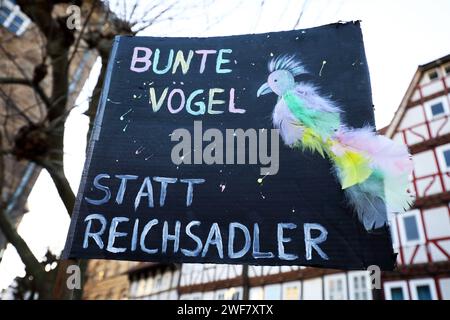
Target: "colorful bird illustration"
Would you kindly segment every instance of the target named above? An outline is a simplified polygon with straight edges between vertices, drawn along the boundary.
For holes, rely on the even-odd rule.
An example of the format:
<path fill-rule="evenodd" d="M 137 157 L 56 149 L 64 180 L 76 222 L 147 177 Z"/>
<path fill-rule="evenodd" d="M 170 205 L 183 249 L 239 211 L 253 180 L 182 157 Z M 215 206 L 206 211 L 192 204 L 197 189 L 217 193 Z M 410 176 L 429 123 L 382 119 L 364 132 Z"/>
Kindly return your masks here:
<path fill-rule="evenodd" d="M 372 127 L 356 128 L 350 128 L 341 122 L 342 109 L 328 97 L 321 96 L 317 87 L 307 82 L 295 82 L 295 77 L 301 74 L 308 73 L 301 62 L 294 56 L 284 55 L 273 59 L 268 63 L 269 74 L 267 82 L 260 87 L 257 93 L 258 97 L 265 94 L 273 92 L 279 97 L 272 114 L 273 126 L 277 128 L 285 144 L 292 148 L 298 148 L 315 152 L 331 161 L 334 173 L 342 187 L 349 205 L 354 208 L 359 220 L 368 232 L 386 226 L 387 220 L 387 212 L 403 212 L 411 207 L 413 196 L 408 192 L 409 178 L 413 167 L 411 157 L 406 146 L 397 143 L 381 135 L 377 135 Z"/>

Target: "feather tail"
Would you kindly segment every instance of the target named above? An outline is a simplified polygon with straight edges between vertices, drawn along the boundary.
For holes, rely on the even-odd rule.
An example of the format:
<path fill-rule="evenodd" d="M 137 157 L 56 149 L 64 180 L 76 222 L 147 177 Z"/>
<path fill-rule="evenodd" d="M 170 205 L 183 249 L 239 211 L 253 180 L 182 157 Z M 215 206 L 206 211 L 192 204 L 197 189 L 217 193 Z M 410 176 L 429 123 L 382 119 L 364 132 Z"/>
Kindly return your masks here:
<path fill-rule="evenodd" d="M 377 135 L 371 127 L 366 127 L 358 129 L 350 129 L 345 127 L 341 127 L 334 137 L 338 143 L 335 146 L 337 152 L 342 151 L 338 149 L 352 150 L 356 152 L 366 154 L 370 160 L 372 166 L 388 175 L 400 176 L 411 173 L 413 169 L 413 164 L 410 155 L 406 146 L 395 142 L 387 137 L 381 135 Z"/>
<path fill-rule="evenodd" d="M 384 227 L 387 223 L 387 213 L 386 206 L 383 194 L 384 194 L 384 187 L 383 180 L 375 174 L 373 174 L 363 183 L 354 185 L 344 190 L 344 193 L 349 205 L 354 209 L 357 215 L 358 219 L 368 232 L 382 227 Z"/>
<path fill-rule="evenodd" d="M 409 180 L 409 175 L 412 173 L 413 165 L 411 157 L 406 146 L 395 142 L 383 136 L 376 134 L 370 127 L 366 127 L 359 129 L 350 129 L 345 127 L 341 127 L 334 137 L 331 149 L 333 153 L 339 156 L 348 152 L 355 152 L 369 159 L 369 166 L 373 169 L 373 173 L 367 181 L 363 181 L 360 190 L 372 195 L 378 199 L 382 199 L 386 207 L 389 212 L 403 212 L 411 207 L 413 200 L 413 196 L 408 192 Z M 356 199 L 353 195 L 351 198 Z"/>
<path fill-rule="evenodd" d="M 408 175 L 398 176 L 384 176 L 382 171 L 378 170 L 374 170 L 370 177 L 360 184 L 356 184 L 344 190 L 345 197 L 349 205 L 353 208 L 357 215 L 359 220 L 368 231 L 382 227 L 387 223 L 387 212 L 403 212 L 409 209 L 412 204 L 414 197 L 408 191 L 409 178 Z M 337 169 L 338 177 L 341 175 Z"/>
<path fill-rule="evenodd" d="M 404 174 L 400 176 L 386 175 L 384 179 L 385 200 L 389 212 L 398 213 L 403 212 L 409 209 L 412 205 L 414 201 L 414 195 L 408 191 L 408 187 L 410 183 L 409 180 L 409 174 Z"/>
<path fill-rule="evenodd" d="M 353 186 L 362 183 L 368 179 L 371 175 L 373 171 L 370 167 L 370 163 L 369 159 L 363 156 L 362 154 L 348 150 L 338 156 L 332 155 L 333 160 L 339 171 L 339 179 L 343 190 Z"/>

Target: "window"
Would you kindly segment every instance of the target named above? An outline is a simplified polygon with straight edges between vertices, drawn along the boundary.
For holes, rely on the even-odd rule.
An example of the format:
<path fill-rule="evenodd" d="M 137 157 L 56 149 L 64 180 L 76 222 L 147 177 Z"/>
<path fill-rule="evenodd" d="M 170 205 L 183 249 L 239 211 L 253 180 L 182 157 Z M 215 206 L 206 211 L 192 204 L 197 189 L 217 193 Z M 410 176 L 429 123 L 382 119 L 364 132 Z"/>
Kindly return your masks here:
<path fill-rule="evenodd" d="M 449 114 L 449 110 L 448 105 L 446 99 L 439 97 L 425 103 L 426 114 L 428 119 L 430 120 L 434 120 L 435 119 Z"/>
<path fill-rule="evenodd" d="M 448 64 L 444 67 L 445 73 L 446 75 L 450 75 L 450 64 Z"/>
<path fill-rule="evenodd" d="M 341 274 L 337 275 L 325 276 L 325 300 L 345 300 L 348 298 L 347 297 L 346 274 Z"/>
<path fill-rule="evenodd" d="M 372 300 L 372 294 L 370 280 L 369 273 L 365 271 L 360 272 L 359 270 L 355 272 L 349 272 L 348 277 L 349 275 L 349 292 L 351 300 Z"/>
<path fill-rule="evenodd" d="M 243 288 L 241 287 L 233 287 L 231 288 L 222 290 L 224 291 L 223 300 L 240 300 L 243 294 Z"/>
<path fill-rule="evenodd" d="M 300 300 L 300 283 L 301 282 L 298 281 L 294 282 L 288 282 L 283 284 L 282 297 L 283 300 Z"/>
<path fill-rule="evenodd" d="M 438 147 L 436 147 L 436 153 L 438 157 L 439 166 L 442 172 L 449 172 L 450 170 L 450 144 L 446 144 Z"/>
<path fill-rule="evenodd" d="M 0 0 L 0 24 L 2 25 L 11 32 L 17 35 L 21 35 L 23 33 L 30 23 L 30 19 L 21 11 L 19 6 L 15 5 L 12 1 L 8 0 Z"/>
<path fill-rule="evenodd" d="M 227 298 L 230 300 L 240 300 L 243 293 L 243 289 L 241 288 L 230 288 L 227 293 Z"/>
<path fill-rule="evenodd" d="M 435 284 L 433 279 L 417 279 L 415 280 L 411 280 L 410 283 L 411 291 L 411 295 L 413 300 L 436 300 L 437 298 L 435 287 Z"/>
<path fill-rule="evenodd" d="M 417 297 L 418 295 L 418 300 L 432 300 L 431 294 L 431 290 L 429 286 L 427 285 L 416 286 Z"/>
<path fill-rule="evenodd" d="M 0 5 L 0 23 L 3 25 L 6 20 L 11 13 L 11 10 L 9 8 Z"/>
<path fill-rule="evenodd" d="M 316 277 L 318 278 L 314 278 L 303 281 L 302 286 L 303 286 L 302 291 L 302 295 L 301 299 L 304 300 L 322 300 L 323 298 L 323 282 L 321 277 Z"/>
<path fill-rule="evenodd" d="M 251 287 L 249 290 L 249 299 L 252 300 L 262 300 L 264 297 L 264 291 L 262 287 Z"/>
<path fill-rule="evenodd" d="M 428 76 L 430 81 L 432 81 L 438 79 L 439 76 L 438 75 L 437 71 L 435 70 L 428 72 Z"/>
<path fill-rule="evenodd" d="M 279 284 L 274 284 L 272 285 L 266 285 L 264 288 L 264 299 L 267 300 L 280 300 L 281 296 L 281 285 Z"/>
<path fill-rule="evenodd" d="M 13 19 L 11 23 L 10 22 L 9 30 L 14 33 L 17 34 L 21 26 L 24 22 L 24 19 L 23 19 L 19 16 L 16 15 Z"/>
<path fill-rule="evenodd" d="M 438 102 L 430 106 L 432 115 L 434 117 L 441 115 L 445 113 L 444 106 L 442 102 Z"/>
<path fill-rule="evenodd" d="M 446 166 L 448 169 L 450 166 L 450 149 L 448 150 L 443 151 L 443 154 Z"/>
<path fill-rule="evenodd" d="M 419 233 L 418 228 L 417 221 L 415 216 L 404 217 L 404 223 L 406 235 L 406 237 L 408 241 L 414 241 L 419 240 Z"/>
<path fill-rule="evenodd" d="M 400 219 L 401 224 L 400 233 L 401 237 L 403 246 L 409 246 L 416 245 L 424 243 L 424 234 L 419 210 L 414 210 L 403 214 Z"/>
<path fill-rule="evenodd" d="M 400 287 L 395 287 L 391 288 L 391 300 L 404 300 L 405 298 L 404 299 L 403 289 Z"/>
<path fill-rule="evenodd" d="M 390 282 L 385 282 L 384 285 L 384 291 L 386 300 L 409 300 L 409 297 L 407 285 L 406 281 L 392 281 Z"/>
<path fill-rule="evenodd" d="M 215 292 L 215 300 L 225 300 L 225 296 L 226 290 L 219 290 Z"/>

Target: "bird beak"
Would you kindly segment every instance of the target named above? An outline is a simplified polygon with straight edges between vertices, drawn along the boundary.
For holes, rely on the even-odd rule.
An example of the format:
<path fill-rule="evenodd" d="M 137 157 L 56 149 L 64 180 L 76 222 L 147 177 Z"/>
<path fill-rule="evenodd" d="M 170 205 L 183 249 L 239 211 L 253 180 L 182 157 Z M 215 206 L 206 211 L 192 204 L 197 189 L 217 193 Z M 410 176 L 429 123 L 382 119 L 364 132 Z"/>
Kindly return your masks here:
<path fill-rule="evenodd" d="M 257 97 L 261 97 L 259 96 L 266 94 L 273 92 L 269 86 L 268 83 L 264 83 L 258 90 L 257 93 Z"/>

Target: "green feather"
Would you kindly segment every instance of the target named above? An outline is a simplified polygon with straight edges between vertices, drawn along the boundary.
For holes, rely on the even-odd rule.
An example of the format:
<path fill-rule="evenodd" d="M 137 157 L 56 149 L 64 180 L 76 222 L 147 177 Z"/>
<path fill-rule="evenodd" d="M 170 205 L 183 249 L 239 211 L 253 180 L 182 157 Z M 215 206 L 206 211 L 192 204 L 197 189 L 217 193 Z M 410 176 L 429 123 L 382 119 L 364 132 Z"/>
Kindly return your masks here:
<path fill-rule="evenodd" d="M 307 107 L 302 99 L 292 91 L 289 91 L 282 96 L 289 109 L 294 115 L 304 126 L 314 130 L 315 133 L 326 141 L 340 126 L 340 117 L 339 113 L 324 112 L 312 109 Z"/>

